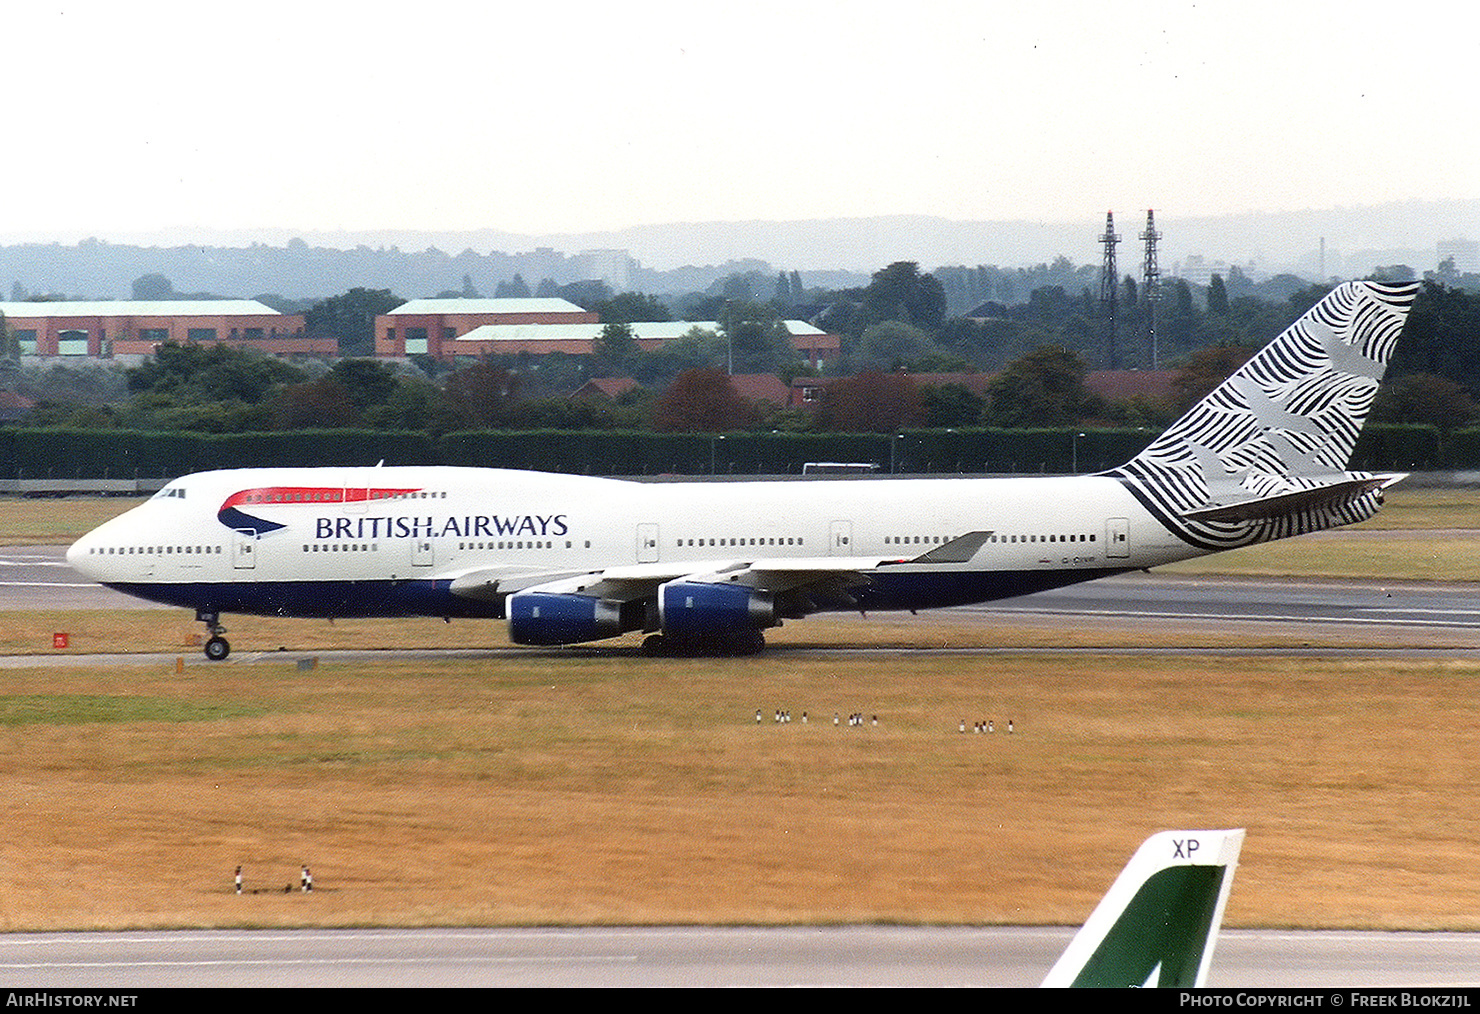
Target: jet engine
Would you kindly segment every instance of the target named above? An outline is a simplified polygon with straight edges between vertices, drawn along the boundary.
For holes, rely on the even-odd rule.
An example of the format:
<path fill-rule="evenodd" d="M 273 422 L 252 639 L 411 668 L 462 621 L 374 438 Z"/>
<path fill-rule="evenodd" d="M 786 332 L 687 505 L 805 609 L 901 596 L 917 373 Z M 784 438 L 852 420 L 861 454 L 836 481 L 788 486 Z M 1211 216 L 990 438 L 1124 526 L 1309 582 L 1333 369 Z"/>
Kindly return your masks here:
<path fill-rule="evenodd" d="M 528 645 L 556 645 L 580 643 L 614 637 L 624 632 L 621 614 L 621 603 L 596 597 L 548 592 L 524 591 L 510 595 L 505 605 L 510 636 L 514 643 Z"/>
<path fill-rule="evenodd" d="M 743 585 L 703 583 L 678 580 L 662 585 L 659 590 L 658 609 L 660 629 L 669 637 L 686 641 L 716 638 L 748 637 L 763 629 L 778 625 L 778 618 L 774 596 Z"/>

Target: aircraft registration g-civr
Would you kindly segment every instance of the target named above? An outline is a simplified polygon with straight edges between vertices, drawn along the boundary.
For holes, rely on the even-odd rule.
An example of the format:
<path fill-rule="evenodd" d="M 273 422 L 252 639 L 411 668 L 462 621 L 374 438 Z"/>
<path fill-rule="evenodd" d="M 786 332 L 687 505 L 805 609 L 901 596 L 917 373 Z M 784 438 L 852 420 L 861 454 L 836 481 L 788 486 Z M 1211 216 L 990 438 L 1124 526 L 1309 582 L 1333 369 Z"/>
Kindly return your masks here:
<path fill-rule="evenodd" d="M 1365 520 L 1379 511 L 1383 489 L 1403 476 L 1347 471 L 1351 454 L 1418 287 L 1353 281 L 1339 286 L 1127 464 L 1099 474 L 1051 477 L 652 483 L 536 472 L 448 467 L 268 468 L 203 472 L 169 482 L 155 497 L 84 536 L 68 550 L 68 563 L 92 580 L 143 599 L 192 609 L 210 631 L 205 654 L 218 660 L 230 653 L 219 618 L 228 613 L 330 618 L 419 616 L 504 618 L 514 643 L 572 645 L 644 630 L 649 651 L 680 653 L 748 653 L 761 649 L 766 628 L 822 610 L 913 610 L 961 605 L 1015 596 Z"/>

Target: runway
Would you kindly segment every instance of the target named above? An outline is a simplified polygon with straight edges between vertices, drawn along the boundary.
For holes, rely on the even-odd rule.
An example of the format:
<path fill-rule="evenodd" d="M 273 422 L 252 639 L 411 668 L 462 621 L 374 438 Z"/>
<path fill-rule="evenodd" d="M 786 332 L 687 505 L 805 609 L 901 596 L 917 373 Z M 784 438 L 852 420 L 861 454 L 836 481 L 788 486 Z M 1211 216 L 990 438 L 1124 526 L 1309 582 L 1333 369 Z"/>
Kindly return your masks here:
<path fill-rule="evenodd" d="M 1241 622 L 1343 625 L 1353 627 L 1391 626 L 1480 631 L 1480 589 L 1473 585 L 1406 581 L 1376 582 L 1300 579 L 1182 577 L 1137 573 L 965 609 L 1005 616 L 1022 615 L 1131 618 L 1183 622 Z"/>
<path fill-rule="evenodd" d="M 0 937 L 0 984 L 10 988 L 95 988 L 222 987 L 246 984 L 274 987 L 889 987 L 1035 987 L 1073 935 L 1070 928 L 850 927 L 662 927 L 559 929 L 332 930 L 21 934 Z M 1250 931 L 1229 930 L 1219 937 L 1209 986 L 1228 988 L 1474 987 L 1480 980 L 1480 934 Z"/>
<path fill-rule="evenodd" d="M 1480 644 L 1480 585 L 1466 583 L 1184 576 L 1134 572 L 1062 589 L 955 609 L 919 613 L 918 622 L 928 625 L 934 618 L 973 615 L 984 625 L 1061 625 L 1070 621 L 1078 628 L 1181 630 L 1193 633 L 1270 633 L 1308 637 L 1319 649 L 1417 652 L 1462 656 Z M 87 581 L 65 564 L 65 546 L 0 547 L 0 609 L 54 610 L 173 609 L 146 603 Z M 1025 650 L 1017 645 L 956 650 L 962 653 Z M 467 649 L 478 656 L 513 650 L 527 655 L 532 649 Z M 240 663 L 253 655 L 241 645 L 231 659 Z M 609 646 L 560 650 L 614 652 Z M 143 656 L 94 656 L 101 661 Z M 1117 648 L 1121 651 L 1149 651 L 1145 648 Z M 17 656 L 8 665 L 26 665 Z M 1264 652 L 1268 648 L 1227 649 Z M 87 656 L 71 656 L 74 665 Z M 1207 650 L 1161 648 L 1165 651 Z M 784 651 L 814 650 L 780 647 Z M 804 631 L 806 619 L 795 627 Z"/>

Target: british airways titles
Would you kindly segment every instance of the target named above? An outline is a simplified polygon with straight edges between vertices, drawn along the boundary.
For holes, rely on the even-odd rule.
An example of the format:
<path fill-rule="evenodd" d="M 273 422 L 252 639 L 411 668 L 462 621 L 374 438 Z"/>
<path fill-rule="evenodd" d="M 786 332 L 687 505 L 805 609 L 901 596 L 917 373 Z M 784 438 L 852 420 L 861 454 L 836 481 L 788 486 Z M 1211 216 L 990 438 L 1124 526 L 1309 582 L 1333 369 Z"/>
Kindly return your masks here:
<path fill-rule="evenodd" d="M 452 515 L 439 522 L 438 516 L 319 516 L 314 521 L 315 539 L 350 539 L 453 537 L 468 538 L 489 537 L 559 537 L 570 533 L 565 514 L 539 515 Z M 427 496 L 416 488 L 272 486 L 241 490 L 226 498 L 218 512 L 218 518 L 224 526 L 240 531 L 249 529 L 259 537 L 287 526 L 253 515 L 247 509 L 312 507 L 327 504 L 344 504 L 347 511 L 361 509 L 368 503 Z"/>
<path fill-rule="evenodd" d="M 315 534 L 316 539 L 349 539 L 451 537 L 471 538 L 484 537 L 558 537 L 568 534 L 569 528 L 565 513 L 547 516 L 535 515 L 503 516 L 499 515 L 451 516 L 441 521 L 435 516 L 320 517 L 316 519 Z"/>

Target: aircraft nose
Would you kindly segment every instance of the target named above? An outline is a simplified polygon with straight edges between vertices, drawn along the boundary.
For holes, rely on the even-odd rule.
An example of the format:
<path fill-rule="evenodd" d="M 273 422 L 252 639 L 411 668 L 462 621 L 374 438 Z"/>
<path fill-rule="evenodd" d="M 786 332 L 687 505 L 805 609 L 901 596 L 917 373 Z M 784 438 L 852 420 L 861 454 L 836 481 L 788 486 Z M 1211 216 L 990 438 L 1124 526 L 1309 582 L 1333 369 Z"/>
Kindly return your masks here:
<path fill-rule="evenodd" d="M 75 571 L 87 577 L 95 579 L 94 568 L 89 567 L 86 562 L 89 556 L 88 537 L 84 536 L 68 548 L 65 555 L 68 565 Z"/>

